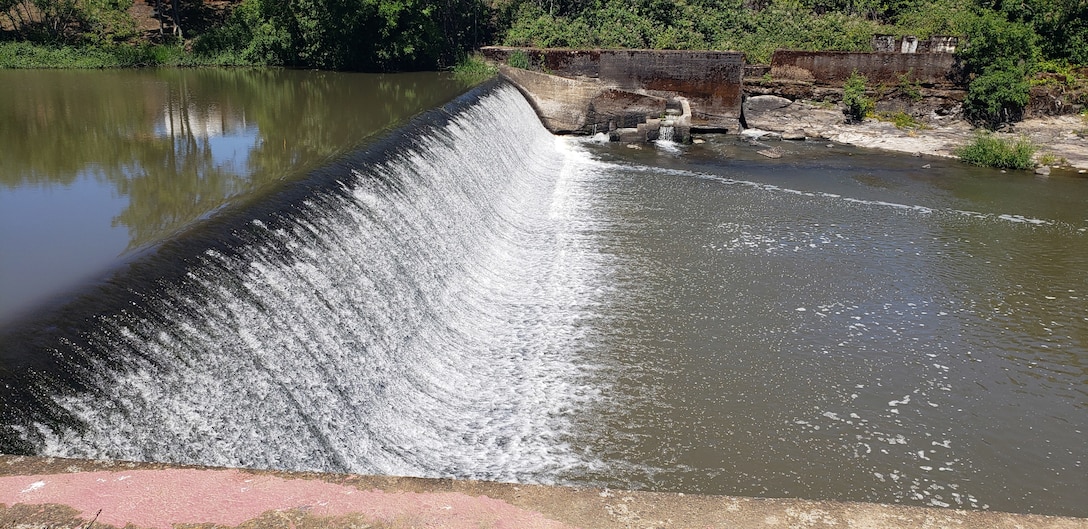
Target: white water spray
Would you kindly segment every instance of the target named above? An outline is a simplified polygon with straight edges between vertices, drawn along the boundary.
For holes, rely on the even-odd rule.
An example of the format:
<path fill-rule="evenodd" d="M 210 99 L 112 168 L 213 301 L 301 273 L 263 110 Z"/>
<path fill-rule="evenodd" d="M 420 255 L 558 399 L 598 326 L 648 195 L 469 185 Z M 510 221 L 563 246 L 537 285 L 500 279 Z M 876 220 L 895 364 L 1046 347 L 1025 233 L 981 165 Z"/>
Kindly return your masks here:
<path fill-rule="evenodd" d="M 271 468 L 544 481 L 589 463 L 565 443 L 570 413 L 596 398 L 578 354 L 593 345 L 580 324 L 600 292 L 582 288 L 601 269 L 582 215 L 586 154 L 545 132 L 520 94 L 500 87 L 379 166 L 357 167 L 343 175 L 344 192 L 318 193 L 307 201 L 303 214 L 272 226 L 257 220 L 244 229 L 250 244 L 232 255 L 210 250 L 184 280 L 167 286 L 141 317 L 110 316 L 91 341 L 125 366 L 124 374 L 98 364 L 92 391 L 59 401 L 86 426 L 86 432 L 40 430 L 48 441 L 42 452 L 49 455 Z"/>

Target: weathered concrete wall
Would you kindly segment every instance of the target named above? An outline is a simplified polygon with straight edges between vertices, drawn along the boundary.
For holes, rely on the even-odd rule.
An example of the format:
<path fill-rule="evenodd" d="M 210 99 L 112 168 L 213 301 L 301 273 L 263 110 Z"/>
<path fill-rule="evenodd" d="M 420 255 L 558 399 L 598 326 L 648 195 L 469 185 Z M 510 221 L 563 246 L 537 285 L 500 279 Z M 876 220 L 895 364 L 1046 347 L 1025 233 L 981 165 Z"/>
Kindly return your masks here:
<path fill-rule="evenodd" d="M 811 76 L 813 82 L 832 85 L 842 85 L 854 70 L 866 77 L 870 84 L 882 83 L 895 86 L 899 81 L 900 76 L 906 75 L 912 81 L 917 81 L 927 85 L 943 86 L 954 84 L 950 78 L 954 63 L 954 55 L 946 53 L 879 53 L 857 52 L 818 52 L 791 50 L 778 50 L 773 53 L 771 64 L 773 76 L 776 71 L 791 69 L 802 70 Z"/>
<path fill-rule="evenodd" d="M 29 529 L 90 528 L 168 529 L 178 527 L 345 529 L 354 527 L 475 529 L 480 527 L 540 529 L 705 528 L 891 528 L 1086 529 L 1087 519 L 843 502 L 710 496 L 465 481 L 204 468 L 170 465 L 0 456 L 0 527 Z"/>
<path fill-rule="evenodd" d="M 935 35 L 927 39 L 919 39 L 913 36 L 896 37 L 895 35 L 874 35 L 872 42 L 873 51 L 877 52 L 898 53 L 954 53 L 959 43 L 959 37 L 946 35 Z"/>
<path fill-rule="evenodd" d="M 593 132 L 587 116 L 594 100 L 604 91 L 604 86 L 593 80 L 576 80 L 508 66 L 500 66 L 501 75 L 511 81 L 523 94 L 533 107 L 545 127 L 553 133 Z"/>
<path fill-rule="evenodd" d="M 722 129 L 734 132 L 738 131 L 741 111 L 744 64 L 743 54 L 734 52 L 692 51 L 657 51 L 632 50 L 601 52 L 601 78 L 629 90 L 647 90 L 653 93 L 675 94 L 687 98 L 692 107 L 692 127 L 705 129 Z"/>
<path fill-rule="evenodd" d="M 689 101 L 691 109 L 691 125 L 696 128 L 738 132 L 740 124 L 744 67 L 743 54 L 736 52 L 699 51 L 627 50 L 584 50 L 489 47 L 481 51 L 490 61 L 506 65 L 514 54 L 522 54 L 528 59 L 531 69 L 566 78 L 599 83 L 603 87 L 670 100 L 683 97 Z"/>

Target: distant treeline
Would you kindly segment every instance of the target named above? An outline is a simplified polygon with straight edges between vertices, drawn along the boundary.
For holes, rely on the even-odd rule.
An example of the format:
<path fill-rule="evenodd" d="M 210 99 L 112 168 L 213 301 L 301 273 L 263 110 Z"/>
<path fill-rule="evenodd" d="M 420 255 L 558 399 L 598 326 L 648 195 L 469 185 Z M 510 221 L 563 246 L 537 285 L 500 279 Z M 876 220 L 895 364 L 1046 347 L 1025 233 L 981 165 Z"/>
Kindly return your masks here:
<path fill-rule="evenodd" d="M 0 0 L 0 40 L 34 42 L 60 49 L 49 53 L 0 43 L 0 66 L 40 65 L 36 61 L 61 61 L 80 56 L 105 56 L 102 62 L 73 60 L 72 66 L 108 65 L 111 55 L 122 65 L 153 63 L 161 57 L 174 64 L 263 65 L 370 71 L 434 69 L 452 66 L 480 45 L 499 44 L 522 46 L 595 48 L 710 49 L 743 51 L 750 63 L 765 63 L 776 49 L 869 51 L 874 34 L 913 35 L 922 38 L 941 34 L 967 37 L 958 51 L 964 84 L 971 88 L 965 109 L 975 121 L 993 123 L 1015 119 L 1026 103 L 1031 81 L 1041 71 L 1073 83 L 1079 65 L 1088 65 L 1088 0 L 240 0 L 218 12 L 203 0 L 155 0 L 156 9 L 186 38 L 185 53 L 150 49 L 128 13 L 133 0 Z M 93 49 L 93 53 L 72 53 L 71 46 Z M 143 52 L 132 52 L 132 43 L 144 42 Z"/>
<path fill-rule="evenodd" d="M 449 65 L 472 48 L 488 44 L 588 48 L 717 49 L 744 51 L 750 63 L 765 63 L 776 48 L 856 51 L 869 50 L 873 34 L 914 35 L 923 38 L 938 34 L 995 37 L 997 46 L 1026 45 L 1031 58 L 1069 64 L 1088 64 L 1088 0 L 743 0 L 242 0 L 231 3 L 226 15 L 215 17 L 204 0 L 160 0 L 155 4 L 165 19 L 185 30 L 197 54 L 225 56 L 219 62 L 340 69 L 382 70 L 431 69 Z M 140 39 L 128 11 L 134 0 L 0 0 L 0 26 L 3 39 L 58 44 L 106 45 Z"/>
<path fill-rule="evenodd" d="M 969 89 L 964 106 L 965 116 L 977 124 L 991 127 L 1020 119 L 1033 83 L 1053 83 L 1083 92 L 1077 66 L 1088 65 L 1088 0 L 524 0 L 514 1 L 499 9 L 499 34 L 504 45 L 593 48 L 713 49 L 744 51 L 749 63 L 767 63 L 774 49 L 871 51 L 874 34 L 910 35 L 925 38 L 935 35 L 953 35 L 965 37 L 957 51 L 960 81 Z"/>

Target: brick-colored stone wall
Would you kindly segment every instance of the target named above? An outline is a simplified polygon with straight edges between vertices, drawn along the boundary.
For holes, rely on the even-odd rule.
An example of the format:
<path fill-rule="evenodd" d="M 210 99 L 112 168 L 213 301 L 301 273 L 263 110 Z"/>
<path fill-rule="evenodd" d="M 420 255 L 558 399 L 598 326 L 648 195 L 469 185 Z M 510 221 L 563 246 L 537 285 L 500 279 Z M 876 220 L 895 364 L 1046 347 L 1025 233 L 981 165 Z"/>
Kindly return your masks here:
<path fill-rule="evenodd" d="M 819 52 L 788 50 L 779 50 L 774 52 L 771 63 L 773 76 L 775 69 L 796 68 L 809 72 L 813 81 L 820 84 L 841 85 L 855 71 L 868 78 L 869 83 L 897 84 L 901 76 L 906 75 L 912 81 L 918 81 L 924 84 L 944 86 L 954 84 L 950 78 L 954 63 L 954 55 L 946 53 L 880 53 L 858 52 Z"/>

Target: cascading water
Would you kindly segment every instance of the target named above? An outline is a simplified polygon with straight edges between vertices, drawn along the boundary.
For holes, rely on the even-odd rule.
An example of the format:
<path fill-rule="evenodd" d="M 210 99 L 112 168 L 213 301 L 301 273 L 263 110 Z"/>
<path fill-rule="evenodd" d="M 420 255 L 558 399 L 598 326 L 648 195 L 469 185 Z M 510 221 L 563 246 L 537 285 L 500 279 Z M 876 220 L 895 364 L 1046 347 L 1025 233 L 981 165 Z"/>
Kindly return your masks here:
<path fill-rule="evenodd" d="M 65 409 L 69 425 L 32 423 L 14 429 L 43 455 L 162 461 L 215 465 L 546 481 L 587 462 L 564 443 L 568 415 L 595 395 L 581 380 L 584 367 L 575 352 L 589 347 L 581 322 L 598 293 L 579 288 L 600 268 L 579 248 L 594 242 L 568 226 L 581 189 L 571 179 L 586 158 L 542 128 L 531 108 L 515 89 L 501 86 L 479 89 L 449 115 L 405 131 L 379 160 L 350 160 L 326 171 L 328 188 L 309 182 L 303 197 L 266 215 L 256 214 L 230 228 L 237 245 L 209 245 L 174 280 L 158 280 L 144 302 L 103 315 L 78 339 L 53 344 L 57 358 L 79 358 L 79 390 L 53 398 L 51 405 Z"/>
<path fill-rule="evenodd" d="M 664 141 L 673 141 L 674 139 L 675 129 L 673 125 L 669 124 L 664 124 L 666 125 L 662 125 L 659 131 L 659 140 Z"/>

